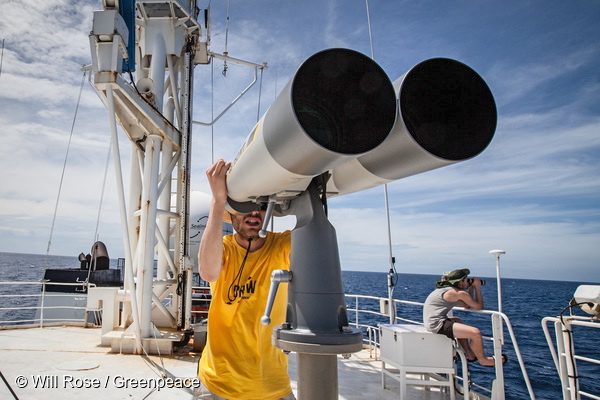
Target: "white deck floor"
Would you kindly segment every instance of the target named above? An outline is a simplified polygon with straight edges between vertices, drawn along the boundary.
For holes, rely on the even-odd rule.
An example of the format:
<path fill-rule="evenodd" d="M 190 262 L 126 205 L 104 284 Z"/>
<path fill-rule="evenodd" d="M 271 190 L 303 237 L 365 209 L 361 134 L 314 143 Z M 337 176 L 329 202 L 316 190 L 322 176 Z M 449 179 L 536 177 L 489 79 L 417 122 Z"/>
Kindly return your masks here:
<path fill-rule="evenodd" d="M 0 330 L 0 370 L 20 400 L 50 399 L 61 400 L 86 398 L 111 400 L 120 399 L 192 399 L 191 390 L 164 387 L 159 390 L 139 386 L 145 383 L 156 385 L 162 372 L 171 378 L 195 378 L 199 354 L 188 352 L 163 357 L 126 355 L 111 353 L 109 348 L 100 347 L 100 329 L 87 329 L 76 327 L 50 327 L 42 329 L 38 328 Z M 372 359 L 366 350 L 345 359 L 338 356 L 339 400 L 399 399 L 398 384 L 387 379 L 391 389 L 381 389 L 381 362 Z M 410 388 L 408 399 L 446 399 L 450 397 L 434 390 L 427 391 Z M 295 358 L 293 352 L 290 356 L 290 373 L 293 389 L 296 394 L 296 377 Z M 0 380 L 0 399 L 14 399 L 4 383 Z"/>

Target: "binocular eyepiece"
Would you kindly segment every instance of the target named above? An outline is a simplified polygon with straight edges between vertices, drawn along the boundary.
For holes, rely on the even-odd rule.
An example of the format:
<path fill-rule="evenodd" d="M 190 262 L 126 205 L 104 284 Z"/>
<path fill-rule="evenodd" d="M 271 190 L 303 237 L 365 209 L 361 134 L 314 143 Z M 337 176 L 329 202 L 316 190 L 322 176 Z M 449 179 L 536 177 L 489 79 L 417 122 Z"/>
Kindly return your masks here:
<path fill-rule="evenodd" d="M 479 279 L 481 283 L 481 287 L 482 286 L 486 284 L 485 280 L 484 280 L 480 278 L 468 278 L 467 280 L 469 284 L 469 285 L 473 285 L 474 279 Z"/>

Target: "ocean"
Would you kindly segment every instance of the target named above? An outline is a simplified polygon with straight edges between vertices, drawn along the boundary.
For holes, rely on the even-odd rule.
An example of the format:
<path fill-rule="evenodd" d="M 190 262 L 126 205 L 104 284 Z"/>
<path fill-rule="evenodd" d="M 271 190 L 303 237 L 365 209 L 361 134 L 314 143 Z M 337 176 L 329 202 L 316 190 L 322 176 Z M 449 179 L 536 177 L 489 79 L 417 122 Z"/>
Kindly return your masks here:
<path fill-rule="evenodd" d="M 510 319 L 536 399 L 553 400 L 562 398 L 560 382 L 541 325 L 542 317 L 557 317 L 568 304 L 578 286 L 584 284 L 599 284 L 587 282 L 532 280 L 504 278 L 501 280 L 503 311 Z M 344 271 L 342 274 L 346 293 L 383 297 L 387 297 L 387 273 Z M 394 291 L 394 299 L 423 303 L 435 286 L 435 282 L 440 276 L 400 273 Z M 509 360 L 504 367 L 506 387 L 517 388 L 513 393 L 506 392 L 506 399 L 519 400 L 530 398 L 524 381 L 515 351 L 505 329 L 505 344 L 502 351 L 508 355 Z M 600 359 L 600 329 L 574 327 L 576 338 L 575 344 L 576 354 Z M 584 367 L 578 363 L 581 389 L 600 397 L 600 366 L 587 363 Z M 486 310 L 498 310 L 496 278 L 483 277 L 487 284 L 482 289 Z M 464 323 L 477 326 L 484 336 L 492 336 L 489 317 L 484 319 L 472 313 L 463 313 L 459 315 Z M 472 379 L 476 382 L 482 382 L 485 387 L 490 387 L 493 374 L 488 372 L 488 368 L 480 366 L 476 363 L 470 363 L 469 368 Z M 422 321 L 421 309 L 398 308 L 398 315 L 417 321 Z M 489 340 L 486 344 L 486 354 L 490 355 L 493 351 Z M 579 310 L 574 312 L 577 315 L 588 315 Z M 383 320 L 376 322 L 387 323 L 390 321 Z"/>
<path fill-rule="evenodd" d="M 532 280 L 505 278 L 502 282 L 503 311 L 510 319 L 537 400 L 552 400 L 561 398 L 560 381 L 555 369 L 541 325 L 542 318 L 548 316 L 558 316 L 569 303 L 577 287 L 582 284 L 598 284 L 585 282 Z M 40 280 L 47 264 L 50 268 L 75 268 L 80 265 L 76 257 L 24 254 L 0 252 L 0 282 L 34 282 Z M 345 293 L 351 294 L 387 297 L 387 273 L 342 271 Z M 434 287 L 437 276 L 399 273 L 394 292 L 394 299 L 423 302 Z M 511 400 L 521 400 L 529 397 L 510 338 L 505 330 L 506 343 L 503 350 L 510 358 L 505 367 L 505 379 L 508 387 L 517 388 L 505 396 Z M 600 330 L 575 327 L 575 347 L 579 355 L 600 359 Z M 578 364 L 581 389 L 600 397 L 600 366 Z M 482 289 L 487 310 L 497 310 L 497 283 L 495 278 L 483 277 L 487 283 Z M 482 367 L 475 363 L 470 363 L 469 367 L 472 379 L 490 388 L 493 376 L 486 367 Z M 465 323 L 478 326 L 485 336 L 491 336 L 490 321 L 472 313 L 460 314 Z M 0 296 L 0 307 L 24 307 L 37 305 L 35 297 L 16 300 Z M 399 315 L 418 321 L 422 319 L 420 309 L 402 306 L 398 310 Z M 18 312 L 20 318 L 29 313 L 33 318 L 34 310 L 0 311 L 0 320 L 12 320 Z M 15 290 L 24 291 L 10 285 L 0 285 L 0 294 L 14 294 Z M 370 321 L 360 320 L 373 324 L 390 322 L 384 318 L 371 317 Z M 486 353 L 491 354 L 491 342 L 486 344 Z M 31 293 L 36 294 L 40 287 L 31 286 Z M 116 260 L 111 259 L 111 268 L 116 267 Z M 378 312 L 379 304 L 372 306 Z M 585 315 L 580 311 L 576 311 L 576 315 Z M 350 313 L 351 323 L 354 316 Z M 353 308 L 349 302 L 348 308 Z"/>

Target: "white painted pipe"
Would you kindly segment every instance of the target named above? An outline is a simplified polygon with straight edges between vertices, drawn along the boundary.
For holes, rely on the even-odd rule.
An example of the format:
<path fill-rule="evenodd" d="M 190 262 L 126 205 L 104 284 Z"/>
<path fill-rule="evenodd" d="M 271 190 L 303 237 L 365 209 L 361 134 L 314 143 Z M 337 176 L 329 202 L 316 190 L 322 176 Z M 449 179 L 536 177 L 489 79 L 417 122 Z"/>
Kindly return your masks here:
<path fill-rule="evenodd" d="M 152 310 L 153 288 L 154 255 L 155 241 L 156 217 L 156 207 L 158 199 L 157 189 L 159 158 L 160 154 L 161 138 L 156 135 L 149 135 L 146 140 L 142 201 L 142 209 L 140 229 L 141 259 L 140 268 L 137 273 L 138 289 L 138 297 L 140 309 L 140 326 L 142 337 L 146 338 L 152 336 L 152 323 L 151 314 Z"/>
<path fill-rule="evenodd" d="M 159 31 L 155 36 L 150 69 L 150 77 L 154 84 L 153 93 L 155 97 L 155 107 L 162 112 L 164 91 L 165 72 L 166 54 L 166 47 L 164 37 Z"/>
<path fill-rule="evenodd" d="M 113 90 L 111 85 L 107 85 L 107 102 L 110 125 L 113 156 L 115 165 L 116 179 L 122 230 L 124 242 L 124 249 L 126 253 L 125 264 L 127 283 L 130 288 L 135 288 L 132 261 L 132 254 L 130 240 L 128 233 L 128 218 L 125 200 L 120 153 L 119 149 Z M 132 307 L 134 333 L 136 344 L 136 354 L 141 354 L 142 350 L 141 331 L 139 321 L 139 316 L 136 297 L 134 294 L 130 296 Z"/>

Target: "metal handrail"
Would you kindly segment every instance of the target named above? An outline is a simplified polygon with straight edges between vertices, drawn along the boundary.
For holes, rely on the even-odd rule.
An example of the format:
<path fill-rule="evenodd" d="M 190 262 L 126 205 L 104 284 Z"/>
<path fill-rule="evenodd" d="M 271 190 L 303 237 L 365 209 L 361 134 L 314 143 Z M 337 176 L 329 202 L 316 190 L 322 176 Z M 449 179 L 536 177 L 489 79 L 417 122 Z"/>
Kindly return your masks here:
<path fill-rule="evenodd" d="M 5 298 L 17 299 L 22 298 L 39 298 L 38 306 L 4 307 L 0 306 L 0 312 L 14 310 L 40 310 L 40 318 L 9 320 L 0 320 L 0 326 L 13 326 L 25 323 L 29 323 L 37 325 L 39 322 L 39 327 L 43 329 L 44 323 L 62 321 L 60 322 L 85 323 L 85 317 L 81 319 L 65 318 L 55 319 L 57 318 L 44 318 L 44 310 L 51 309 L 63 309 L 86 310 L 86 307 L 72 306 L 51 306 L 45 305 L 45 298 L 68 297 L 82 295 L 85 293 L 78 294 L 76 293 L 68 294 L 57 292 L 50 292 L 50 295 L 46 290 L 47 285 L 74 286 L 85 286 L 87 290 L 92 287 L 96 287 L 96 284 L 85 282 L 52 282 L 43 279 L 39 281 L 23 282 L 0 282 L 0 285 L 41 285 L 41 289 L 39 293 L 35 294 L 0 294 L 0 299 Z"/>
<path fill-rule="evenodd" d="M 39 281 L 6 281 L 0 282 L 0 286 L 7 285 L 35 286 L 40 285 L 41 289 L 38 293 L 8 294 L 0 294 L 0 312 L 16 310 L 40 310 L 40 318 L 26 319 L 25 318 L 10 320 L 0 320 L 0 327 L 5 326 L 13 327 L 25 323 L 32 325 L 38 325 L 42 327 L 49 322 L 58 322 L 85 323 L 86 318 L 77 319 L 67 318 L 48 318 L 44 316 L 44 310 L 53 309 L 61 309 L 84 310 L 89 311 L 85 306 L 50 306 L 44 303 L 46 298 L 71 297 L 79 294 L 73 293 L 47 292 L 46 287 L 50 285 L 71 286 L 86 286 L 88 290 L 91 287 L 96 287 L 96 284 L 85 282 L 53 282 L 45 280 Z M 32 306 L 4 306 L 3 299 L 21 299 L 24 298 L 39 298 L 38 305 Z M 206 316 L 207 311 L 191 311 L 192 314 L 199 316 Z M 194 289 L 210 289 L 206 286 L 194 286 Z M 81 295 L 85 295 L 82 291 Z"/>
<path fill-rule="evenodd" d="M 563 400 L 581 399 L 581 395 L 592 399 L 600 400 L 600 396 L 588 393 L 580 389 L 578 379 L 576 360 L 600 365 L 600 359 L 579 356 L 575 354 L 574 338 L 571 334 L 573 325 L 577 326 L 600 329 L 600 321 L 596 318 L 575 316 L 571 316 L 562 318 L 556 317 L 546 317 L 542 319 L 542 328 L 554 362 L 563 390 Z M 554 346 L 550 332 L 548 327 L 549 323 L 554 323 L 556 346 Z"/>
<path fill-rule="evenodd" d="M 485 315 L 490 315 L 492 322 L 492 326 L 496 325 L 495 321 L 503 321 L 510 336 L 529 394 L 531 400 L 535 400 L 535 396 L 528 376 L 520 350 L 509 318 L 503 313 L 496 311 L 467 309 L 460 307 L 455 307 L 453 311 L 467 312 Z M 368 328 L 370 325 L 361 324 L 359 315 L 368 314 L 389 318 L 389 315 L 384 313 L 370 310 L 361 309 L 359 303 L 360 299 L 367 300 L 388 301 L 387 298 L 372 296 L 347 294 L 345 298 L 354 299 L 354 308 L 348 308 L 347 312 L 355 312 L 354 321 L 350 324 L 358 328 L 363 327 Z M 501 347 L 504 343 L 501 326 L 499 329 L 492 329 L 493 337 L 484 337 L 484 340 L 490 340 L 499 345 L 494 348 L 494 355 L 496 359 L 500 359 L 501 355 Z M 414 306 L 423 307 L 425 303 L 394 299 L 394 308 L 399 304 Z M 501 363 L 495 367 L 497 379 L 504 381 L 504 373 Z M 420 325 L 424 324 L 420 321 L 416 321 L 404 318 L 396 317 L 396 322 L 405 322 Z M 368 346 L 379 347 L 379 343 L 372 343 L 370 339 L 365 340 Z M 480 389 L 490 392 L 492 391 L 476 384 Z"/>

